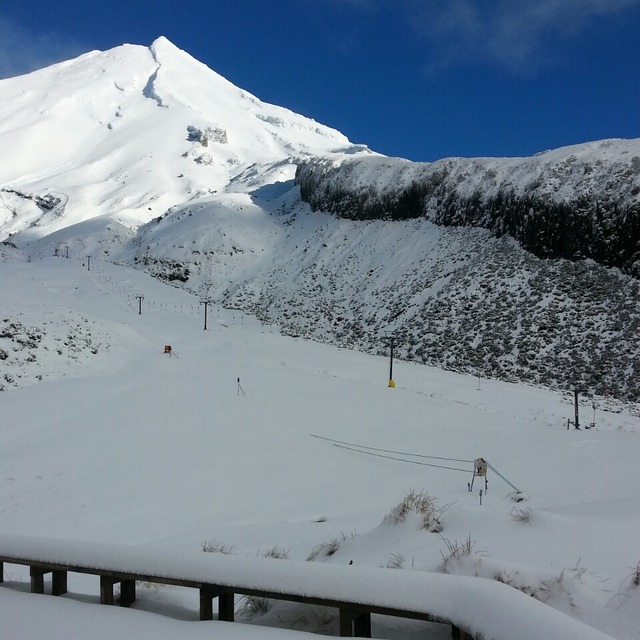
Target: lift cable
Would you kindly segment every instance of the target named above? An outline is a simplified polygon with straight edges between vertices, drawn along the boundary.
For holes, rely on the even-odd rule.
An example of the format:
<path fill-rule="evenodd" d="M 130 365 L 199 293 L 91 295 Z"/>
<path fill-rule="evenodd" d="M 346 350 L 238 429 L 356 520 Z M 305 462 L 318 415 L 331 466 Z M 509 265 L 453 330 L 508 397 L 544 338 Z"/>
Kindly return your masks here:
<path fill-rule="evenodd" d="M 457 462 L 473 464 L 474 460 L 461 459 L 410 453 L 367 446 L 354 443 L 346 442 L 318 435 L 314 434 L 309 434 L 313 437 L 327 441 L 337 445 L 343 445 L 346 447 L 351 447 L 365 450 L 420 458 L 431 459 L 453 462 Z"/>
<path fill-rule="evenodd" d="M 418 465 L 444 469 L 464 472 L 468 474 L 470 469 L 463 469 L 423 462 L 416 460 L 409 460 L 401 458 L 356 448 L 336 443 L 333 443 L 333 446 L 343 449 L 363 454 L 397 461 L 401 462 L 414 464 Z"/>

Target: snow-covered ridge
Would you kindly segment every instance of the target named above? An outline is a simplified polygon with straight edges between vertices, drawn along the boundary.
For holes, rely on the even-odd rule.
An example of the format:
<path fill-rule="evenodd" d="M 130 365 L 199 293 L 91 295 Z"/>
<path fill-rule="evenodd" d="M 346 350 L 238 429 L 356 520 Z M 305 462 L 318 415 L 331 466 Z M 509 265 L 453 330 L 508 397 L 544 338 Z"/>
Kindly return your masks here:
<path fill-rule="evenodd" d="M 332 158 L 310 159 L 299 164 L 296 178 L 304 200 L 314 208 L 352 219 L 405 219 L 424 217 L 442 225 L 480 226 L 499 236 L 508 233 L 536 255 L 546 258 L 564 257 L 570 259 L 592 258 L 608 266 L 616 266 L 640 276 L 640 139 L 632 140 L 607 140 L 558 149 L 527 158 L 451 158 L 432 163 L 415 163 L 393 158 L 369 157 L 347 160 Z"/>
<path fill-rule="evenodd" d="M 332 179 L 337 181 L 348 174 L 350 183 L 355 190 L 371 187 L 380 192 L 396 187 L 406 187 L 418 179 L 449 180 L 456 186 L 461 196 L 470 197 L 480 188 L 489 198 L 509 188 L 517 195 L 523 195 L 533 190 L 559 201 L 574 199 L 576 191 L 593 194 L 600 192 L 605 200 L 614 198 L 628 205 L 640 203 L 640 139 L 610 139 L 559 148 L 527 157 L 505 158 L 447 158 L 431 163 L 420 163 L 380 156 L 350 161 L 325 159 L 315 163 L 328 174 L 339 167 L 342 173 L 332 174 Z"/>

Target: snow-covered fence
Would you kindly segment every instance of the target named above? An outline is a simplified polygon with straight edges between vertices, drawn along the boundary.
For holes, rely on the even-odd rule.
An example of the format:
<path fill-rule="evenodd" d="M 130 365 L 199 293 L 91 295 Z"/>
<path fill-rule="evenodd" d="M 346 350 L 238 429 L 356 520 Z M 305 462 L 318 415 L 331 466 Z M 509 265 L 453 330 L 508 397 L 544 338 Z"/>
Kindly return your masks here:
<path fill-rule="evenodd" d="M 285 562 L 267 558 L 242 557 L 106 544 L 0 534 L 0 582 L 3 575 L 3 563 L 30 566 L 32 592 L 44 593 L 44 574 L 52 573 L 52 595 L 61 595 L 67 591 L 67 572 L 97 575 L 100 579 L 100 602 L 113 605 L 113 585 L 120 582 L 120 605 L 129 607 L 135 600 L 136 581 L 184 586 L 198 589 L 200 594 L 200 617 L 204 620 L 213 619 L 213 599 L 218 597 L 218 616 L 219 620 L 234 621 L 234 594 L 263 597 L 338 608 L 340 615 L 340 632 L 342 636 L 371 637 L 371 613 L 451 624 L 454 637 L 490 640 L 526 640 L 579 638 L 583 640 L 612 640 L 609 636 L 577 621 L 502 583 L 482 578 L 354 566 L 341 566 L 289 560 Z"/>

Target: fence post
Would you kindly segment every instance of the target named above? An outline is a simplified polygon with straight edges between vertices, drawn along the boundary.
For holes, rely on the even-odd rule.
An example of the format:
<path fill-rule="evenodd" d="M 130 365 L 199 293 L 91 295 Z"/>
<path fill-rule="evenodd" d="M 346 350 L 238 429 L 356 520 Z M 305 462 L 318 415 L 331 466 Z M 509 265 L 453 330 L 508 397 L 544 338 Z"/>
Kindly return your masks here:
<path fill-rule="evenodd" d="M 354 636 L 364 638 L 371 638 L 371 616 L 370 612 L 364 612 L 354 618 Z"/>
<path fill-rule="evenodd" d="M 110 577 L 100 575 L 100 604 L 112 605 L 114 604 L 113 587 L 116 580 Z"/>
<path fill-rule="evenodd" d="M 199 590 L 200 608 L 200 621 L 213 620 L 213 608 L 212 603 L 214 595 L 211 587 L 207 585 L 202 585 Z"/>
<path fill-rule="evenodd" d="M 452 625 L 452 633 L 451 635 L 453 640 L 473 640 L 471 635 L 468 634 L 454 625 Z"/>
<path fill-rule="evenodd" d="M 223 621 L 232 622 L 234 621 L 235 612 L 234 607 L 234 591 L 225 591 L 218 596 L 218 619 Z"/>
<path fill-rule="evenodd" d="M 44 594 L 44 578 L 45 570 L 41 568 L 35 567 L 30 567 L 31 589 L 32 593 Z"/>
<path fill-rule="evenodd" d="M 352 612 L 346 609 L 340 608 L 339 611 L 339 633 L 340 637 L 353 637 L 353 617 Z"/>
<path fill-rule="evenodd" d="M 136 584 L 135 580 L 122 580 L 121 583 L 120 606 L 124 607 L 128 607 L 132 605 L 135 600 L 136 594 Z"/>
<path fill-rule="evenodd" d="M 52 595 L 56 596 L 66 594 L 67 592 L 67 572 L 60 570 L 52 570 Z"/>

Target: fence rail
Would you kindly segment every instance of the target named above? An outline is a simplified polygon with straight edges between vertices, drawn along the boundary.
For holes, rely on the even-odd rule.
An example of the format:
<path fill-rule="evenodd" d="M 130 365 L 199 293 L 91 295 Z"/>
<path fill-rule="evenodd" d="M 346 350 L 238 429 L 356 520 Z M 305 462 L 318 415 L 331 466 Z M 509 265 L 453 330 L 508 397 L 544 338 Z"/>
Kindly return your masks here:
<path fill-rule="evenodd" d="M 481 637 L 485 640 L 524 640 L 580 638 L 584 640 L 612 640 L 609 636 L 566 616 L 506 585 L 486 579 L 408 571 L 262 558 L 251 558 L 199 552 L 178 552 L 155 548 L 70 541 L 0 534 L 0 583 L 4 574 L 4 563 L 30 567 L 31 592 L 45 593 L 45 575 L 51 574 L 51 595 L 58 596 L 67 593 L 67 573 L 91 574 L 99 578 L 101 604 L 115 604 L 114 585 L 120 584 L 119 605 L 129 607 L 136 601 L 136 582 L 182 586 L 198 590 L 200 620 L 214 619 L 213 601 L 217 599 L 218 620 L 234 621 L 234 595 L 252 596 L 338 608 L 340 635 L 344 637 L 371 637 L 371 614 L 378 614 L 451 625 L 453 638 L 464 640 Z"/>

